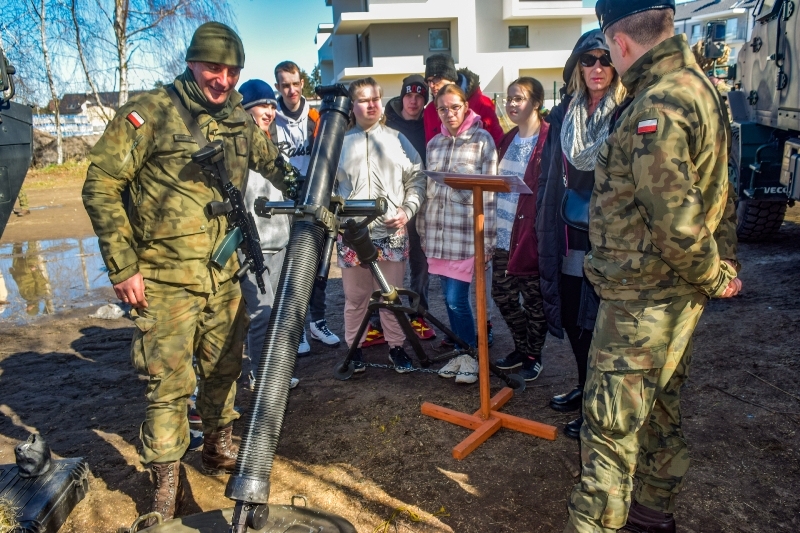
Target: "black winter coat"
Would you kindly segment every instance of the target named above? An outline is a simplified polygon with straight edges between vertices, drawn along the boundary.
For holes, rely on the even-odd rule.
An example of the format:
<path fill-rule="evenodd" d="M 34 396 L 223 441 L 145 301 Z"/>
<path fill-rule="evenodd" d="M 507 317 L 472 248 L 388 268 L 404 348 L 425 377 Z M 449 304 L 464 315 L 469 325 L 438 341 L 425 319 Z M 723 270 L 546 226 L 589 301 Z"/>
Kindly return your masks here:
<path fill-rule="evenodd" d="M 419 120 L 406 120 L 402 115 L 402 101 L 401 97 L 395 97 L 389 101 L 385 109 L 386 122 L 386 126 L 396 130 L 403 134 L 411 143 L 420 155 L 423 165 L 426 165 L 426 158 L 427 154 L 423 119 L 421 114 Z"/>
<path fill-rule="evenodd" d="M 537 220 L 536 225 L 538 241 L 540 286 L 543 299 L 545 317 L 551 334 L 559 338 L 564 337 L 561 313 L 560 283 L 562 259 L 566 254 L 567 246 L 567 227 L 560 215 L 560 207 L 565 193 L 564 174 L 564 160 L 560 138 L 563 121 L 572 97 L 566 96 L 561 103 L 553 108 L 548 116 L 550 127 L 542 155 L 542 166 L 537 197 Z M 578 325 L 584 329 L 593 330 L 599 305 L 599 297 L 584 275 L 584 279 L 578 316 Z M 577 189 L 594 188 L 594 171 L 580 171 L 567 162 L 570 188 Z M 588 250 L 588 235 L 570 229 L 570 248 Z"/>

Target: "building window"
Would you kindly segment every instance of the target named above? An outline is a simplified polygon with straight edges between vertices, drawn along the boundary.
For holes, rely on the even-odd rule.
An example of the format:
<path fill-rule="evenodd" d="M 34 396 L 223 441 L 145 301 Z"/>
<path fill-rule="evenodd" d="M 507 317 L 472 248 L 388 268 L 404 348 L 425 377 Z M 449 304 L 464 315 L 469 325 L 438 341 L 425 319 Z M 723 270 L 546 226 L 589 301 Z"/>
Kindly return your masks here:
<path fill-rule="evenodd" d="M 528 35 L 528 26 L 509 26 L 509 48 L 529 48 Z"/>
<path fill-rule="evenodd" d="M 450 51 L 450 40 L 449 29 L 429 29 L 429 51 Z"/>
<path fill-rule="evenodd" d="M 694 24 L 696 25 L 692 25 L 692 30 L 690 40 L 690 45 L 693 45 L 702 38 L 702 25 L 698 24 Z"/>

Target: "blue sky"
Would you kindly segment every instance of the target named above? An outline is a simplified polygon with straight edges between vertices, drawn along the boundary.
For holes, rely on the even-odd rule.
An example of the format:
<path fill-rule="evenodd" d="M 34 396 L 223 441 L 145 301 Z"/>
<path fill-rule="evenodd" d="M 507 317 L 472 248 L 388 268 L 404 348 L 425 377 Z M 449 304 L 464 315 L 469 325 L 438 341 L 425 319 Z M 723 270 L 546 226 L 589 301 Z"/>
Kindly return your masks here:
<path fill-rule="evenodd" d="M 332 8 L 325 6 L 325 0 L 233 0 L 231 4 L 236 18 L 236 26 L 244 45 L 246 58 L 245 65 L 240 78 L 241 82 L 258 77 L 271 84 L 274 83 L 273 67 L 281 61 L 289 59 L 295 62 L 310 74 L 317 61 L 317 51 L 314 39 L 318 23 L 332 23 Z"/>

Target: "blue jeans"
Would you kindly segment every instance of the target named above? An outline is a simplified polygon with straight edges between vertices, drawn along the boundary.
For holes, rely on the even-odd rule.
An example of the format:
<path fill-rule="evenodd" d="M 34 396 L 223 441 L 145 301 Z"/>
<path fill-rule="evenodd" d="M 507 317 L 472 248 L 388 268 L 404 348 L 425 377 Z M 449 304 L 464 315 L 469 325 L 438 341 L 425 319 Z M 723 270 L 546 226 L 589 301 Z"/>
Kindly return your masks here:
<path fill-rule="evenodd" d="M 450 327 L 454 333 L 472 347 L 477 347 L 477 342 L 475 324 L 469 297 L 470 295 L 470 283 L 461 281 L 441 275 L 440 276 L 440 282 L 445 300 Z"/>

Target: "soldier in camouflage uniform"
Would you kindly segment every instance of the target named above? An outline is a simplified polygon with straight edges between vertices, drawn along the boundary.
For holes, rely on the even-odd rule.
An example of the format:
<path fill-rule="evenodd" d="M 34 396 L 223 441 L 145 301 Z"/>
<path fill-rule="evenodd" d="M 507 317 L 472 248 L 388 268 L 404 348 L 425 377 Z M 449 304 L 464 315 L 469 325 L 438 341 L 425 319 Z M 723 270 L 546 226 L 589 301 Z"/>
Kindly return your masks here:
<path fill-rule="evenodd" d="M 692 334 L 708 298 L 734 296 L 741 288 L 735 260 L 735 216 L 728 192 L 728 122 L 716 91 L 698 67 L 684 36 L 673 36 L 673 0 L 600 0 L 596 8 L 614 63 L 631 98 L 598 156 L 594 189 L 590 205 L 590 238 L 593 250 L 586 257 L 585 272 L 602 299 L 591 348 L 583 408 L 585 421 L 581 430 L 582 476 L 569 501 L 569 520 L 565 532 L 595 533 L 626 532 L 675 533 L 674 502 L 688 467 L 688 453 L 681 427 L 680 390 L 687 377 L 691 358 Z"/>
<path fill-rule="evenodd" d="M 201 378 L 197 406 L 202 417 L 204 437 L 202 461 L 205 474 L 219 475 L 234 469 L 237 449 L 231 442 L 232 422 L 239 417 L 233 407 L 236 380 L 241 372 L 243 340 L 248 324 L 239 286 L 232 278 L 239 264 L 234 253 L 221 270 L 211 266 L 209 260 L 227 231 L 225 217 L 209 218 L 203 209 L 209 202 L 224 200 L 217 183 L 190 160 L 199 147 L 167 91 L 173 88 L 181 105 L 187 109 L 208 141 L 223 140 L 225 161 L 231 182 L 242 189 L 250 168 L 268 178 L 280 191 L 286 188 L 273 163 L 278 152 L 240 105 L 241 95 L 234 90 L 245 59 L 241 41 L 234 31 L 220 23 L 205 23 L 196 30 L 186 55 L 187 68 L 169 87 L 156 89 L 135 97 L 120 109 L 90 154 L 90 165 L 82 195 L 118 298 L 134 306 L 135 329 L 131 359 L 138 372 L 148 375 L 146 416 L 140 431 L 142 443 L 141 462 L 150 465 L 157 481 L 153 509 L 170 519 L 180 498 L 180 460 L 189 445 L 187 400 L 197 385 L 192 355 Z M 127 213 L 122 200 L 122 192 L 129 187 L 131 200 Z"/>

